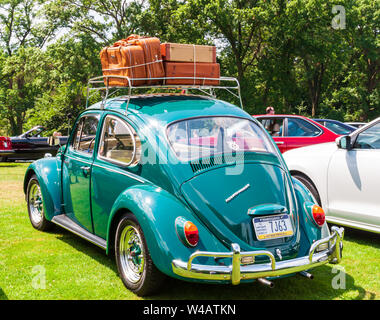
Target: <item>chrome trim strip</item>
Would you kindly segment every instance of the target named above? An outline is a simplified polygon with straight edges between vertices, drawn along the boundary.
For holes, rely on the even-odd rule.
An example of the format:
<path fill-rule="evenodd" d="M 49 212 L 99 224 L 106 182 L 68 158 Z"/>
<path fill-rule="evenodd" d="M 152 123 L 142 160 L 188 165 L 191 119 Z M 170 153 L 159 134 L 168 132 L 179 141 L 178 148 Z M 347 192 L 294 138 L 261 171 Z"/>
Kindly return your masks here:
<path fill-rule="evenodd" d="M 93 163 L 93 167 L 94 166 L 105 169 L 106 170 L 121 174 L 123 175 L 131 178 L 142 183 L 145 183 L 145 181 L 132 174 L 127 172 L 123 172 L 118 170 L 112 169 L 104 166 L 98 165 L 100 164 Z"/>
<path fill-rule="evenodd" d="M 126 172 L 122 172 L 118 170 L 112 169 L 95 163 L 89 162 L 86 161 L 72 156 L 65 155 L 67 158 L 85 163 L 91 165 L 98 167 L 117 173 L 127 176 L 133 179 L 142 183 L 145 183 L 145 181 L 139 178 L 132 174 Z"/>
<path fill-rule="evenodd" d="M 226 199 L 225 200 L 226 203 L 230 202 L 232 200 L 241 193 L 247 190 L 250 186 L 250 184 L 245 185 L 243 188 L 242 188 L 234 193 L 229 197 Z"/>
<path fill-rule="evenodd" d="M 92 165 L 92 162 L 87 161 L 80 158 L 75 157 L 70 155 L 70 156 L 65 154 L 64 157 L 66 157 L 73 160 L 82 162 L 87 164 Z"/>
<path fill-rule="evenodd" d="M 172 261 L 172 269 L 174 273 L 182 277 L 187 278 L 220 281 L 228 281 L 235 285 L 239 284 L 241 280 L 255 279 L 269 277 L 273 277 L 301 272 L 327 263 L 331 263 L 335 264 L 340 262 L 342 257 L 342 252 L 344 232 L 343 228 L 332 227 L 332 234 L 325 238 L 315 242 L 311 247 L 307 256 L 276 262 L 275 258 L 271 252 L 265 250 L 246 252 L 241 252 L 238 244 L 232 244 L 232 252 L 196 252 L 192 254 L 187 263 L 177 259 Z M 232 262 L 230 266 L 222 265 L 207 265 L 193 264 L 193 260 L 198 257 L 231 258 Z M 247 256 L 258 256 L 260 255 L 266 256 L 270 259 L 269 263 L 242 265 L 241 258 Z M 327 242 L 330 249 L 315 253 L 318 246 Z"/>
<path fill-rule="evenodd" d="M 56 219 L 57 216 L 55 216 L 51 221 L 57 225 L 88 241 L 93 244 L 105 250 L 106 248 L 107 250 L 107 245 L 106 240 L 102 239 L 99 237 L 88 232 L 91 236 L 88 236 L 83 233 L 79 233 L 81 232 L 75 230 L 69 226 Z M 100 239 L 95 239 L 98 238 Z"/>

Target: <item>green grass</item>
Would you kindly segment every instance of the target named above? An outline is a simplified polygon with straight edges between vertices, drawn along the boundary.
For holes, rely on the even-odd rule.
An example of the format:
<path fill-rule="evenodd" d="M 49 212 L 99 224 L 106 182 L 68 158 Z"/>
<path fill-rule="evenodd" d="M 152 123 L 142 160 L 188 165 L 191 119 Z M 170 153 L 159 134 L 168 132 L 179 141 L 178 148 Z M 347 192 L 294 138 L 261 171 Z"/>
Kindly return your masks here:
<path fill-rule="evenodd" d="M 88 242 L 58 227 L 47 233 L 36 231 L 29 222 L 22 186 L 23 177 L 28 164 L 24 163 L 0 163 L 0 299 L 141 299 L 126 289 L 119 278 L 113 257 L 109 257 L 100 249 Z M 333 278 L 337 276 L 330 264 L 313 270 L 315 279 L 311 280 L 298 276 L 275 280 L 275 289 L 269 289 L 257 283 L 236 286 L 222 285 L 195 284 L 169 278 L 159 295 L 148 297 L 148 299 L 311 299 L 380 299 L 380 236 L 378 235 L 346 228 L 343 262 L 337 267 L 346 271 L 345 282 L 345 289 L 334 289 L 332 285 Z M 37 280 L 45 278 L 45 283 Z"/>

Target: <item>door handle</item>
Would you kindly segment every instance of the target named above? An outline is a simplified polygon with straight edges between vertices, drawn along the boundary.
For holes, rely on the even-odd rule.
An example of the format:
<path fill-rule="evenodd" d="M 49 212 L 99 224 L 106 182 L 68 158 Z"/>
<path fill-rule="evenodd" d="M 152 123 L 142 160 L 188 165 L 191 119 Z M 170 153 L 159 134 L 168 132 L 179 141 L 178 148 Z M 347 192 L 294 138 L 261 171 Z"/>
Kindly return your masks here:
<path fill-rule="evenodd" d="M 91 167 L 86 166 L 83 166 L 79 168 L 82 170 L 84 176 L 87 177 L 90 172 Z"/>
<path fill-rule="evenodd" d="M 275 141 L 276 144 L 281 145 L 285 143 L 282 141 Z"/>

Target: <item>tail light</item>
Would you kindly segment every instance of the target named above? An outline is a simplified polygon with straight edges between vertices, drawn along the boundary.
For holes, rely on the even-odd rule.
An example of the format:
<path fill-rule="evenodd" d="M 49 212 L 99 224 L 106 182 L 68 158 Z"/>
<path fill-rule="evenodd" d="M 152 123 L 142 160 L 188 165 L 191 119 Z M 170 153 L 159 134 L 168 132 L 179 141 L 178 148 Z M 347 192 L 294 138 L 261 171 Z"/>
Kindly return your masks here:
<path fill-rule="evenodd" d="M 319 206 L 317 205 L 313 205 L 312 209 L 312 213 L 314 220 L 318 226 L 322 226 L 325 222 L 325 213 L 323 209 Z"/>
<path fill-rule="evenodd" d="M 186 239 L 190 246 L 196 246 L 198 243 L 199 239 L 199 235 L 198 228 L 192 222 L 188 221 L 185 223 L 184 230 Z"/>
<path fill-rule="evenodd" d="M 186 245 L 193 247 L 194 247 L 198 244 L 199 240 L 199 233 L 198 229 L 194 223 L 188 220 L 183 217 L 178 217 L 175 222 L 176 231 L 178 236 L 182 242 Z"/>

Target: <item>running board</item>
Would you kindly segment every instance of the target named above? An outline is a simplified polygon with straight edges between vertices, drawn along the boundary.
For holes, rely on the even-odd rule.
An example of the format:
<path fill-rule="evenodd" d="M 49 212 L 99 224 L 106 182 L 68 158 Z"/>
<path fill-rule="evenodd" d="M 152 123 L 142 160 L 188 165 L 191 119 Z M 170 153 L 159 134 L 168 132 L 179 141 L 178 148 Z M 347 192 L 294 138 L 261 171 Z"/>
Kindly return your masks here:
<path fill-rule="evenodd" d="M 61 227 L 75 234 L 104 249 L 106 249 L 107 245 L 106 240 L 105 240 L 89 232 L 70 219 L 66 214 L 62 214 L 60 215 L 54 216 L 51 221 Z"/>

